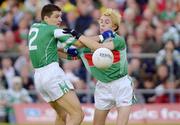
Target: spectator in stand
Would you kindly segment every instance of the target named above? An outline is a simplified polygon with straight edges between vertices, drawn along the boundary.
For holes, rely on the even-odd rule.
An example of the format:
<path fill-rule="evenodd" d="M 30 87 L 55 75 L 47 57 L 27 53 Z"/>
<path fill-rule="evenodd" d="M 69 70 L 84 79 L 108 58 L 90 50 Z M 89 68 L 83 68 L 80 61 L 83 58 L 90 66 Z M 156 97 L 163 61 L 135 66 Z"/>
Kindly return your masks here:
<path fill-rule="evenodd" d="M 140 80 L 142 73 L 141 67 L 141 63 L 140 59 L 136 58 L 132 58 L 134 59 L 131 59 L 128 67 L 130 67 L 128 69 L 130 76 L 134 77 L 135 79 Z"/>
<path fill-rule="evenodd" d="M 23 65 L 20 72 L 20 76 L 22 80 L 22 87 L 28 90 L 35 90 L 34 82 L 32 78 L 33 77 L 28 76 L 30 75 L 28 66 L 24 65 L 24 67 Z"/>
<path fill-rule="evenodd" d="M 148 0 L 148 2 L 146 6 L 148 8 L 153 12 L 153 15 L 157 15 L 154 13 L 157 13 L 158 9 L 157 11 L 157 2 L 153 0 Z"/>
<path fill-rule="evenodd" d="M 13 13 L 13 17 L 14 15 L 13 19 L 14 27 L 13 28 L 17 27 L 20 20 L 23 16 L 23 11 L 20 9 L 22 9 L 19 2 L 16 1 L 11 7 L 10 9 Z"/>
<path fill-rule="evenodd" d="M 138 45 L 139 44 L 142 48 L 143 43 L 144 44 L 146 40 L 146 33 L 145 35 L 146 31 L 146 27 L 147 28 L 144 24 L 143 26 L 143 22 L 142 24 L 135 28 L 135 33 Z"/>
<path fill-rule="evenodd" d="M 152 25 L 148 25 L 146 29 L 146 40 L 143 44 L 143 46 L 142 44 L 143 48 L 142 52 L 145 53 L 155 53 L 159 51 L 159 47 L 156 42 L 155 40 L 155 36 L 154 31 L 155 33 L 155 27 Z"/>
<path fill-rule="evenodd" d="M 166 30 L 163 35 L 163 42 L 165 45 L 167 41 L 168 42 L 170 38 L 174 43 L 174 46 L 177 47 L 179 47 L 180 43 L 180 36 L 177 29 L 176 28 L 176 27 L 168 25 L 166 26 Z"/>
<path fill-rule="evenodd" d="M 164 64 L 168 66 L 169 70 L 170 73 L 171 71 L 171 74 L 175 74 L 178 78 L 179 76 L 180 60 L 180 53 L 176 50 L 175 49 L 174 41 L 172 40 L 168 40 L 165 45 L 164 49 L 160 50 L 156 58 L 156 66 L 158 66 L 162 64 Z M 174 79 L 174 76 L 172 76 L 170 77 Z"/>
<path fill-rule="evenodd" d="M 127 44 L 128 48 L 126 49 L 128 49 L 128 53 L 136 54 L 141 52 L 141 47 L 137 42 L 136 37 L 133 35 L 127 35 Z"/>
<path fill-rule="evenodd" d="M 102 13 L 105 9 L 109 8 L 116 9 L 118 8 L 118 5 L 115 0 L 100 0 L 102 4 L 101 12 L 102 10 Z"/>
<path fill-rule="evenodd" d="M 6 90 L 8 87 L 8 85 L 7 80 L 4 74 L 2 69 L 0 67 L 0 83 Z"/>
<path fill-rule="evenodd" d="M 12 79 L 16 74 L 17 74 L 12 64 L 12 62 L 11 58 L 8 57 L 4 58 L 2 60 L 2 70 L 5 77 L 7 81 L 8 85 L 7 84 L 8 88 L 12 88 L 12 82 L 13 84 Z"/>
<path fill-rule="evenodd" d="M 14 5 L 16 2 L 16 0 L 2 0 L 2 4 L 1 4 L 0 8 L 2 8 L 2 10 L 6 12 L 7 11 L 11 9 L 12 5 Z"/>
<path fill-rule="evenodd" d="M 12 105 L 13 106 L 15 104 L 24 103 L 28 103 L 32 102 L 32 98 L 29 95 L 27 90 L 22 87 L 22 81 L 21 77 L 16 76 L 12 78 L 12 88 L 8 89 L 8 97 L 9 113 L 8 111 L 9 115 L 9 122 L 12 124 L 16 123 L 15 115 L 13 109 Z"/>
<path fill-rule="evenodd" d="M 94 21 L 95 21 L 99 20 L 101 13 L 99 9 L 98 8 L 94 8 L 91 14 L 91 16 L 92 16 Z"/>
<path fill-rule="evenodd" d="M 176 13 L 176 18 L 174 22 L 174 27 L 176 28 L 178 33 L 180 33 L 180 12 L 178 12 Z M 180 3 L 179 3 L 180 4 Z M 180 36 L 179 36 L 180 37 Z M 180 38 L 179 39 L 180 39 Z M 180 45 L 179 45 L 180 46 Z"/>
<path fill-rule="evenodd" d="M 119 27 L 118 34 L 125 38 L 126 39 L 128 35 L 128 30 L 126 26 L 125 22 L 121 22 L 120 26 L 121 24 L 121 27 Z"/>
<path fill-rule="evenodd" d="M 26 43 L 22 43 L 19 45 L 19 49 L 20 53 L 19 52 L 20 55 L 19 56 L 16 60 L 14 64 L 14 66 L 17 72 L 20 74 L 20 72 L 22 68 L 22 67 L 27 66 L 28 69 L 31 70 L 32 70 L 32 66 L 31 62 L 29 58 L 29 53 L 28 49 L 26 45 Z M 29 72 L 30 73 L 33 71 Z"/>
<path fill-rule="evenodd" d="M 0 122 L 7 122 L 7 98 L 8 98 L 7 94 L 7 90 L 6 90 L 4 85 L 3 82 L 2 83 L 0 79 Z"/>
<path fill-rule="evenodd" d="M 14 35 L 12 31 L 10 30 L 6 32 L 5 35 L 5 40 L 7 48 L 8 53 L 9 52 L 16 53 L 18 52 L 18 44 L 16 43 Z"/>
<path fill-rule="evenodd" d="M 13 12 L 12 11 L 8 11 L 4 16 L 5 17 L 0 18 L 0 30 L 1 32 L 5 32 L 9 30 L 11 30 L 11 29 L 13 26 Z"/>
<path fill-rule="evenodd" d="M 64 14 L 62 19 L 63 19 L 64 24 L 69 28 L 74 29 L 75 27 L 75 22 L 78 16 L 77 10 L 74 6 L 72 7 L 65 11 L 68 11 L 64 13 L 66 14 Z"/>
<path fill-rule="evenodd" d="M 160 27 L 156 27 L 155 32 L 154 36 L 155 35 L 156 48 L 157 46 L 158 50 L 162 49 L 163 45 L 162 39 L 163 33 L 163 31 L 164 33 L 163 28 Z"/>
<path fill-rule="evenodd" d="M 23 65 L 25 66 L 22 66 L 20 73 L 21 74 L 19 74 L 22 80 L 22 87 L 31 92 L 29 93 L 31 94 L 29 94 L 33 100 L 33 102 L 36 102 L 37 98 L 37 95 L 34 93 L 35 91 L 34 81 L 32 77 L 30 76 L 31 74 L 29 70 L 29 69 L 28 65 Z"/>
<path fill-rule="evenodd" d="M 154 89 L 156 85 L 154 81 L 155 81 L 152 74 L 148 74 L 144 77 L 146 78 L 143 78 L 143 88 L 146 89 Z M 151 99 L 154 95 L 155 94 L 149 93 L 144 93 L 143 95 L 146 103 L 151 103 L 152 102 Z"/>
<path fill-rule="evenodd" d="M 151 97 L 150 101 L 156 103 L 163 103 L 174 102 L 178 102 L 179 100 L 179 94 L 173 94 L 176 96 L 171 96 L 170 94 L 172 93 L 166 93 L 165 90 L 171 89 L 171 90 L 176 88 L 177 84 L 176 86 L 176 83 L 171 82 L 167 80 L 168 81 L 166 81 L 163 83 L 159 85 L 155 88 L 155 95 L 152 97 Z"/>
<path fill-rule="evenodd" d="M 23 42 L 27 43 L 28 29 L 29 25 L 26 17 L 22 17 L 19 22 L 18 29 L 14 32 L 15 40 L 18 44 L 19 43 Z"/>
<path fill-rule="evenodd" d="M 163 10 L 161 14 L 160 12 L 160 18 L 163 22 L 164 20 L 164 23 L 168 23 L 172 24 L 174 19 L 175 19 L 176 14 L 175 13 L 176 9 L 175 11 L 176 8 L 175 7 L 176 2 L 172 0 L 166 0 L 165 8 L 164 12 Z"/>
<path fill-rule="evenodd" d="M 162 64 L 157 67 L 156 76 L 155 75 L 156 79 L 156 85 L 160 85 L 161 84 L 166 82 L 164 81 L 167 81 L 169 77 L 168 67 L 166 65 Z"/>
<path fill-rule="evenodd" d="M 138 2 L 137 4 L 136 0 L 127 0 L 126 3 L 126 8 L 131 8 L 136 12 L 134 13 L 139 14 L 140 10 L 139 9 Z"/>
<path fill-rule="evenodd" d="M 5 38 L 3 34 L 1 32 L 0 34 L 0 52 L 6 52 L 7 49 L 6 48 Z"/>
<path fill-rule="evenodd" d="M 49 3 L 49 1 L 47 0 L 25 0 L 24 4 L 24 8 L 28 11 L 30 11 L 34 16 L 36 12 L 40 10 L 43 6 Z"/>
<path fill-rule="evenodd" d="M 178 32 L 178 29 L 174 26 L 175 22 L 178 22 L 174 20 L 178 19 L 176 17 L 178 13 L 178 11 L 176 14 L 177 9 L 176 11 L 176 5 L 175 7 L 176 1 L 168 0 L 166 2 L 165 10 L 160 14 L 160 18 L 166 27 L 166 30 L 163 36 L 163 42 L 165 43 L 169 40 L 167 39 L 171 39 L 173 40 L 176 47 L 179 47 L 180 43 L 180 36 Z"/>
<path fill-rule="evenodd" d="M 126 8 L 125 12 L 124 10 L 123 20 L 124 18 L 125 27 L 126 27 L 129 34 L 133 34 L 134 33 L 135 23 L 135 19 L 136 15 L 135 10 L 132 9 L 134 8 Z"/>
<path fill-rule="evenodd" d="M 94 21 L 94 22 L 91 23 L 88 29 L 86 29 L 84 33 L 86 37 L 87 36 L 95 36 L 99 34 L 99 24 L 98 23 Z"/>
<path fill-rule="evenodd" d="M 91 13 L 93 9 L 92 0 L 82 0 L 84 1 L 80 0 L 77 0 L 77 7 L 79 11 L 80 14 L 76 21 L 76 23 L 75 30 L 76 30 L 81 33 L 85 33 L 83 32 L 89 27 L 93 20 L 92 16 L 89 14 Z"/>
<path fill-rule="evenodd" d="M 146 8 L 143 12 L 143 19 L 149 22 L 150 23 L 154 22 L 153 21 L 154 16 L 153 12 L 150 8 Z"/>

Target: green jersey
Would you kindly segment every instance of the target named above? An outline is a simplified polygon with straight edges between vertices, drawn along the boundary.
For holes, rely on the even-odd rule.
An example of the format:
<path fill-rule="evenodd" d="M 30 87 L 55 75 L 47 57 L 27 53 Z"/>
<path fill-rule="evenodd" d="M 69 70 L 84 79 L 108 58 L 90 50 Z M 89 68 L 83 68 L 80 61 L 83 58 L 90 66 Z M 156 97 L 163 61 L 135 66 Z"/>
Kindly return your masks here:
<path fill-rule="evenodd" d="M 71 35 L 65 34 L 64 35 L 63 30 L 53 25 L 49 25 L 44 22 L 40 22 L 42 23 L 36 23 L 31 26 L 28 37 L 28 45 L 30 54 L 30 58 L 32 62 L 34 68 L 39 68 L 47 65 L 53 62 L 58 62 L 58 52 L 57 43 L 59 42 L 63 44 L 66 44 L 66 48 L 67 47 L 73 44 L 76 40 Z"/>
<path fill-rule="evenodd" d="M 79 50 L 80 54 L 80 56 L 87 69 L 93 76 L 94 77 L 98 80 L 103 82 L 106 83 L 116 80 L 128 74 L 128 65 L 127 58 L 126 45 L 124 39 L 116 34 L 115 33 L 115 38 L 113 38 L 114 47 L 115 47 L 113 51 L 112 52 L 114 56 L 114 61 L 111 67 L 110 67 L 106 69 L 100 69 L 95 67 L 92 61 L 92 54 L 93 54 L 90 49 L 86 48 L 83 48 Z"/>

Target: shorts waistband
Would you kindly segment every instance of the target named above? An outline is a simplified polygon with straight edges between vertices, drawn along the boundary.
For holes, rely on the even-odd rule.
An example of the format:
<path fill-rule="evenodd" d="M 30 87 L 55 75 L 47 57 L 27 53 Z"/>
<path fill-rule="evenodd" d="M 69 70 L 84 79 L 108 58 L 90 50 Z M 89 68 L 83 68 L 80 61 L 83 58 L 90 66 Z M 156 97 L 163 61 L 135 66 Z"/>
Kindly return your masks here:
<path fill-rule="evenodd" d="M 58 62 L 53 62 L 45 66 L 39 68 L 35 68 L 35 72 L 43 71 L 48 69 L 55 65 L 59 65 Z"/>
<path fill-rule="evenodd" d="M 110 82 L 111 83 L 117 81 L 121 81 L 128 78 L 130 76 L 127 74 L 117 79 Z"/>

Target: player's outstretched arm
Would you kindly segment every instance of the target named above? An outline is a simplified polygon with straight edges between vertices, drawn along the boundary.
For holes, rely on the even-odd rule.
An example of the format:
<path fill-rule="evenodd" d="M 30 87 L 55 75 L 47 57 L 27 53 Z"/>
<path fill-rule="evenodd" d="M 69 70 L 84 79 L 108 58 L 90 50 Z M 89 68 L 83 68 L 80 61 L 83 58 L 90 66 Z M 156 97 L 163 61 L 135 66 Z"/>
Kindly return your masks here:
<path fill-rule="evenodd" d="M 103 43 L 99 43 L 96 41 L 103 41 L 109 38 L 110 38 L 114 37 L 113 32 L 111 30 L 103 32 L 102 35 L 96 36 L 95 35 L 94 39 L 92 39 L 83 35 L 72 29 L 62 29 L 64 30 L 63 33 L 68 34 L 70 34 L 80 41 L 82 41 L 80 42 L 89 48 L 93 50 L 95 50 L 99 48 L 103 48 L 101 47 L 107 48 L 113 50 L 114 48 L 114 43 L 111 41 Z"/>
<path fill-rule="evenodd" d="M 101 43 L 99 43 L 83 35 L 79 38 L 79 42 L 80 41 L 89 48 L 93 50 L 95 50 L 99 48 L 107 48 L 111 50 L 115 49 L 114 48 L 114 44 L 112 40 L 109 40 L 109 42 Z"/>

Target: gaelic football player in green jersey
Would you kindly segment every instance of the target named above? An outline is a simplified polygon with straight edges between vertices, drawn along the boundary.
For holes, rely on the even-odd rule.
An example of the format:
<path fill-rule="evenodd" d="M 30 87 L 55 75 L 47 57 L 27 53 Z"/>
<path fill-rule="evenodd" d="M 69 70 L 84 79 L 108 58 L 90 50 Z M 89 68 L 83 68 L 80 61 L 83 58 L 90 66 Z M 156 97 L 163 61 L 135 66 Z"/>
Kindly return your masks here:
<path fill-rule="evenodd" d="M 73 90 L 73 86 L 67 79 L 64 72 L 60 66 L 59 68 L 58 59 L 57 42 L 63 43 L 65 42 L 70 45 L 76 41 L 71 35 L 65 34 L 62 32 L 63 30 L 58 28 L 61 20 L 61 9 L 55 5 L 49 4 L 43 7 L 41 13 L 42 23 L 34 23 L 31 27 L 29 32 L 28 41 L 29 41 L 28 45 L 30 54 L 30 58 L 35 69 L 35 73 L 34 77 L 35 81 L 35 85 L 37 90 L 46 102 L 47 102 L 56 110 L 57 114 L 55 125 L 80 125 L 83 119 L 83 113 L 81 108 L 80 103 L 74 91 Z M 68 113 L 68 120 L 65 119 Z"/>
<path fill-rule="evenodd" d="M 74 36 L 83 44 L 89 48 L 86 48 L 78 49 L 80 58 L 81 58 L 86 67 L 98 81 L 96 85 L 95 93 L 94 98 L 95 96 L 95 106 L 94 125 L 105 125 L 105 121 L 108 113 L 113 107 L 116 107 L 118 114 L 117 121 L 116 125 L 127 125 L 128 123 L 129 116 L 134 99 L 133 89 L 133 85 L 131 80 L 129 76 L 128 75 L 128 67 L 126 47 L 125 41 L 122 37 L 115 33 L 118 29 L 120 25 L 121 17 L 119 13 L 114 10 L 110 9 L 107 9 L 102 15 L 99 21 L 100 27 L 100 32 L 103 34 L 98 36 L 92 37 L 88 37 L 81 35 L 77 32 L 73 30 L 69 29 L 65 29 L 64 33 L 70 33 Z M 114 57 L 114 61 L 111 67 L 106 69 L 99 69 L 94 66 L 92 62 L 92 50 L 95 50 L 102 47 L 107 48 L 111 50 L 112 50 Z M 112 39 L 107 39 L 110 38 Z"/>

